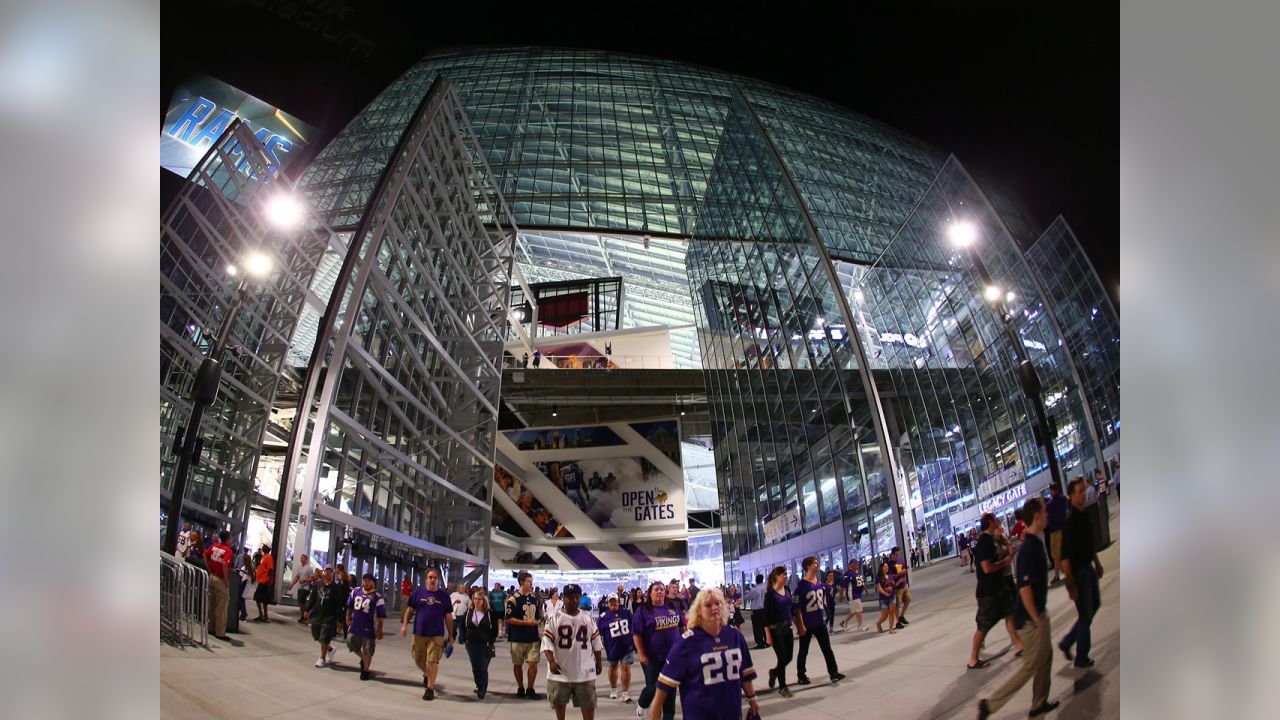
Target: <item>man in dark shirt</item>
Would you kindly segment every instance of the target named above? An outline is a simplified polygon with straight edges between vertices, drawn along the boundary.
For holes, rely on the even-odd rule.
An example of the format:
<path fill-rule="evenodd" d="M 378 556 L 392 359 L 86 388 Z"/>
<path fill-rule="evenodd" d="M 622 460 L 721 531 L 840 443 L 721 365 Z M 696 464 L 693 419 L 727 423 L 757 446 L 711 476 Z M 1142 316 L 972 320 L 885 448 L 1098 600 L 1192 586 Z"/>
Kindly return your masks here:
<path fill-rule="evenodd" d="M 1003 578 L 1003 570 L 1013 562 L 1013 556 L 998 560 L 994 534 L 999 521 L 992 512 L 981 516 L 980 525 L 982 531 L 974 548 L 975 561 L 977 568 L 977 582 L 976 595 L 978 606 L 975 618 L 976 628 L 972 641 L 971 654 L 967 667 L 971 669 L 980 669 L 990 666 L 990 661 L 980 659 L 979 654 L 986 635 L 997 622 L 1004 621 L 1014 646 L 1020 645 L 1014 626 L 1012 613 L 1014 601 Z"/>
<path fill-rule="evenodd" d="M 1085 509 L 1088 482 L 1082 477 L 1075 477 L 1067 489 L 1072 511 L 1064 527 L 1063 540 L 1062 572 L 1071 598 L 1076 604 L 1078 618 L 1071 630 L 1057 645 L 1069 661 L 1073 659 L 1072 648 L 1075 647 L 1074 664 L 1076 668 L 1088 668 L 1095 664 L 1089 655 L 1091 648 L 1091 623 L 1100 603 L 1100 579 L 1104 571 L 1096 554 L 1092 523 Z"/>
<path fill-rule="evenodd" d="M 1039 536 L 1047 527 L 1047 514 L 1040 498 L 1031 498 L 1023 507 L 1022 516 L 1028 527 L 1024 542 L 1018 553 L 1015 567 L 1019 597 L 1015 607 L 1015 624 L 1025 650 L 1022 664 L 1014 675 L 989 698 L 979 700 L 978 720 L 984 720 L 1004 705 L 1029 679 L 1033 680 L 1032 708 L 1028 717 L 1035 717 L 1049 712 L 1058 707 L 1059 702 L 1049 702 L 1051 661 L 1052 657 L 1050 619 L 1046 609 L 1048 582 L 1048 564 L 1044 546 Z"/>
<path fill-rule="evenodd" d="M 1062 532 L 1066 522 L 1068 513 L 1068 502 L 1062 492 L 1059 484 L 1053 483 L 1050 487 L 1050 498 L 1047 505 L 1048 518 L 1047 535 L 1050 554 L 1054 564 L 1054 574 L 1051 584 L 1056 584 L 1060 582 L 1062 559 Z"/>

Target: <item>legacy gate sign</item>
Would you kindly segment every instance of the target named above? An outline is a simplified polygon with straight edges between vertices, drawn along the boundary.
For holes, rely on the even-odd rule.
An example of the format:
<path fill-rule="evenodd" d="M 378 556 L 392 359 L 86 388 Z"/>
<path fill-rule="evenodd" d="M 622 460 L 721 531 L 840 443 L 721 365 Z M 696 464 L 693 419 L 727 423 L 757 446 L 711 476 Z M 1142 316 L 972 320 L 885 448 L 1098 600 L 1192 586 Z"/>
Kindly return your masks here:
<path fill-rule="evenodd" d="M 984 500 L 979 503 L 979 513 L 984 514 L 990 512 L 995 512 L 1009 504 L 1018 501 L 1027 496 L 1027 487 L 1025 482 L 1024 482 L 994 495 Z"/>

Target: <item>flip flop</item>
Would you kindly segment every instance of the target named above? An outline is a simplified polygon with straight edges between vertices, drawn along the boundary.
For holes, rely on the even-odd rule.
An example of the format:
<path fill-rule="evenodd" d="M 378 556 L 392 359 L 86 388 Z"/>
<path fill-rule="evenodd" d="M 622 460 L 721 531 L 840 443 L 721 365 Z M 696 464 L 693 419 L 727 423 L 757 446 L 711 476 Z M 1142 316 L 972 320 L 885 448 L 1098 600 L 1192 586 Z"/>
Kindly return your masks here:
<path fill-rule="evenodd" d="M 967 670 L 974 670 L 987 668 L 991 664 L 989 660 L 981 660 L 975 665 L 966 665 Z"/>

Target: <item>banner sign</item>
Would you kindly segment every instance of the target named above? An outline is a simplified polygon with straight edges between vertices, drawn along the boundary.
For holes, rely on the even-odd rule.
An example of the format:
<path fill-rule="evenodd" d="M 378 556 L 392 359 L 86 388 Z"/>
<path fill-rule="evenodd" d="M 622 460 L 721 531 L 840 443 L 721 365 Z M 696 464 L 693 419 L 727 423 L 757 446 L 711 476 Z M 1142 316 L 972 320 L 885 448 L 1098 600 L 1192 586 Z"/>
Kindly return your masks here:
<path fill-rule="evenodd" d="M 245 121 L 265 148 L 273 176 L 283 170 L 316 133 L 316 129 L 274 106 L 209 76 L 196 76 L 176 88 L 162 127 L 160 159 L 162 167 L 185 178 L 236 117 Z M 238 168 L 247 171 L 246 161 L 242 160 Z"/>
<path fill-rule="evenodd" d="M 800 518 L 798 507 L 791 506 L 775 517 L 767 521 L 764 526 L 765 539 L 767 544 L 773 544 L 781 540 L 800 527 Z"/>

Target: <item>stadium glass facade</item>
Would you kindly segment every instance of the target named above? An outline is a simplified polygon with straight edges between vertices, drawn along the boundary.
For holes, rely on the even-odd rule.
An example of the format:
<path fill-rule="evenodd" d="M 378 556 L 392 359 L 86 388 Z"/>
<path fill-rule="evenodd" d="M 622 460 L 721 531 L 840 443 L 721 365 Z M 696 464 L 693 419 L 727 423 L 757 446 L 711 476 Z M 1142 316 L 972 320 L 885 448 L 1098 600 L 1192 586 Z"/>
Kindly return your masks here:
<path fill-rule="evenodd" d="M 1020 249 L 1036 235 L 1007 196 L 983 193 L 955 159 L 888 126 L 803 94 L 727 73 L 649 58 L 582 50 L 509 47 L 461 49 L 430 54 L 388 87 L 319 154 L 298 185 L 333 237 L 305 276 L 310 290 L 289 340 L 286 363 L 299 373 L 309 365 L 336 287 L 344 286 L 347 250 L 402 136 L 437 76 L 451 83 L 475 141 L 465 144 L 509 209 L 513 224 L 495 217 L 493 202 L 476 208 L 489 227 L 515 227 L 513 276 L 537 283 L 621 276 L 626 288 L 621 327 L 670 326 L 677 366 L 705 368 L 723 516 L 726 578 L 758 569 L 769 546 L 805 547 L 835 565 L 909 539 L 945 551 L 955 523 L 991 493 L 1038 475 L 1046 457 L 1032 440 L 1028 407 L 1012 374 L 1012 339 L 1019 336 L 1041 376 L 1066 471 L 1073 474 L 1119 437 L 1118 371 L 1118 321 L 1087 262 L 1049 272 L 1038 265 L 1085 258 L 1062 222 L 1025 256 Z M 997 280 L 1016 296 L 1004 314 L 985 302 L 968 253 L 980 255 Z M 946 246 L 946 228 L 960 218 L 981 226 L 979 242 L 964 254 Z M 1091 321 L 1079 317 L 1085 306 L 1107 317 Z"/>

